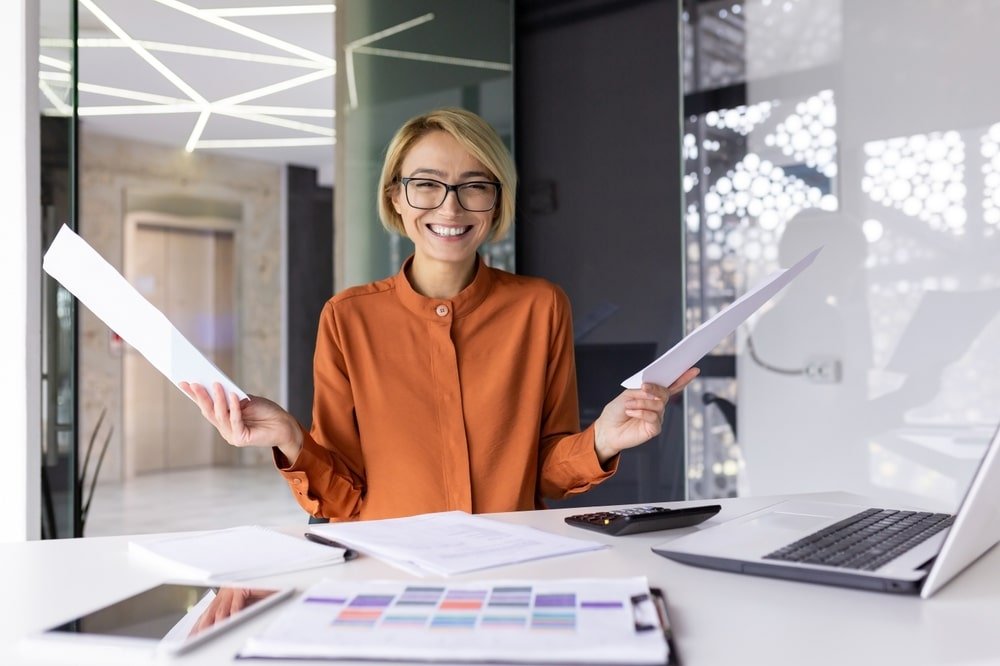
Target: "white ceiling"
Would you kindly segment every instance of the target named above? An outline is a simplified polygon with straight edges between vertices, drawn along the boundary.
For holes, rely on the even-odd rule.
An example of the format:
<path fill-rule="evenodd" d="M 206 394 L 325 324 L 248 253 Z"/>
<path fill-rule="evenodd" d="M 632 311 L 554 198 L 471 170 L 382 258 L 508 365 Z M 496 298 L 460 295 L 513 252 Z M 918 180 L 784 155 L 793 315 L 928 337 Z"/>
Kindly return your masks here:
<path fill-rule="evenodd" d="M 195 151 L 209 150 L 254 159 L 311 166 L 320 170 L 322 181 L 332 179 L 334 115 L 334 17 L 331 0 L 79 0 L 79 111 L 82 123 L 99 132 L 161 143 Z M 64 39 L 69 36 L 65 21 L 43 1 L 41 62 L 43 106 L 56 109 L 68 99 L 68 53 Z"/>

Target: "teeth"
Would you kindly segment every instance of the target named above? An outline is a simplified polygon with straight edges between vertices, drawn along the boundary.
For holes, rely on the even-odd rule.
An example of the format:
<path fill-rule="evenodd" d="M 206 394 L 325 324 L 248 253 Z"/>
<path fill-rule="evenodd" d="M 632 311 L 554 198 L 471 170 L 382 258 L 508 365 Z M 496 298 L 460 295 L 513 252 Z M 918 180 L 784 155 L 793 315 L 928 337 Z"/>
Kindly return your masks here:
<path fill-rule="evenodd" d="M 437 225 L 429 225 L 430 229 L 436 234 L 442 236 L 458 236 L 467 232 L 470 227 L 452 227 Z"/>

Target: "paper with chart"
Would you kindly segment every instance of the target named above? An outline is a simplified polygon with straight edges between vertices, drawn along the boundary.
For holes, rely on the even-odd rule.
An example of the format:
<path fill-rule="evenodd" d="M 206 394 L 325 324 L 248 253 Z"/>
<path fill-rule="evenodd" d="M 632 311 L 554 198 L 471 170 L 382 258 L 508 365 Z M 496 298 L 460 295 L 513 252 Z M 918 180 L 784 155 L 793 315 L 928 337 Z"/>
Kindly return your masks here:
<path fill-rule="evenodd" d="M 238 657 L 354 659 L 512 663 L 666 664 L 670 650 L 645 577 L 628 578 L 545 580 L 496 580 L 447 585 L 392 581 L 359 581 L 325 580 L 309 588 L 293 605 L 287 606 L 263 632 L 248 641 Z"/>
<path fill-rule="evenodd" d="M 756 287 L 706 321 L 657 359 L 621 383 L 626 389 L 638 389 L 646 382 L 668 387 L 688 369 L 692 367 L 727 336 L 811 264 L 823 247 L 819 247 L 791 267 L 774 272 Z"/>
<path fill-rule="evenodd" d="M 527 527 L 471 515 L 460 511 L 451 511 L 393 519 L 311 525 L 311 531 L 349 546 L 412 573 L 420 575 L 429 573 L 446 576 L 539 559 L 606 548 L 605 544 L 594 541 L 565 537 Z"/>
<path fill-rule="evenodd" d="M 148 360 L 162 374 L 175 384 L 185 381 L 211 387 L 214 382 L 219 382 L 228 393 L 235 393 L 242 399 L 247 398 L 247 394 L 213 364 L 168 320 L 166 316 L 138 292 L 131 284 L 82 238 L 64 225 L 43 257 L 43 269 L 61 284 L 110 328 Z"/>

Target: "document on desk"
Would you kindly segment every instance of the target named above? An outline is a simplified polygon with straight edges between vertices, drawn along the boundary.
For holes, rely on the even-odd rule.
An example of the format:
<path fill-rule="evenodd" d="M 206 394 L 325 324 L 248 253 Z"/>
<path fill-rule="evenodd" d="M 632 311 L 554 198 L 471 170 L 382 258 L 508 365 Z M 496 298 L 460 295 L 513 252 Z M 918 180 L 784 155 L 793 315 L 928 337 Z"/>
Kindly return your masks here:
<path fill-rule="evenodd" d="M 312 525 L 309 530 L 381 559 L 387 563 L 417 575 L 430 574 L 446 576 L 539 559 L 601 549 L 607 546 L 598 542 L 560 536 L 531 528 L 471 515 L 459 510 L 392 519 Z"/>
<path fill-rule="evenodd" d="M 623 664 L 667 664 L 671 651 L 647 581 L 644 577 L 626 578 L 543 580 L 484 580 L 451 585 L 431 585 L 392 581 L 362 581 L 324 580 L 309 588 L 293 605 L 287 606 L 262 633 L 250 639 L 237 656 L 241 658 L 332 659 L 443 662 Z"/>
<path fill-rule="evenodd" d="M 234 392 L 243 400 L 247 394 L 213 364 L 154 306 L 84 240 L 64 225 L 43 257 L 43 269 L 61 284 L 110 328 L 148 360 L 155 368 L 176 385 L 182 380 L 211 387 L 214 382 L 220 383 L 228 393 Z"/>
<path fill-rule="evenodd" d="M 763 281 L 698 327 L 661 356 L 634 375 L 623 381 L 621 385 L 628 389 L 639 389 L 645 381 L 667 387 L 680 377 L 683 372 L 692 367 L 750 316 L 787 285 L 812 263 L 823 247 L 812 251 L 791 267 L 774 272 Z"/>
<path fill-rule="evenodd" d="M 134 536 L 129 543 L 129 555 L 162 569 L 171 576 L 189 580 L 223 582 L 253 578 L 344 562 L 345 549 L 316 544 L 301 538 L 260 526 L 250 525 L 220 530 L 163 536 Z"/>

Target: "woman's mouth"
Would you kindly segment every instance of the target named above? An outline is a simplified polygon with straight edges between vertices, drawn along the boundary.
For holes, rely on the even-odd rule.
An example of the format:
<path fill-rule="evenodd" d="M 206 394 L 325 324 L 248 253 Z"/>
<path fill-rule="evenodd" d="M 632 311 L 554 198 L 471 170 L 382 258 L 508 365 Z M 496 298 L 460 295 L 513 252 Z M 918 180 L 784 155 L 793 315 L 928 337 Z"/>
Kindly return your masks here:
<path fill-rule="evenodd" d="M 433 224 L 430 224 L 426 226 L 432 233 L 440 237 L 448 238 L 462 236 L 471 230 L 473 226 L 449 226 Z"/>

